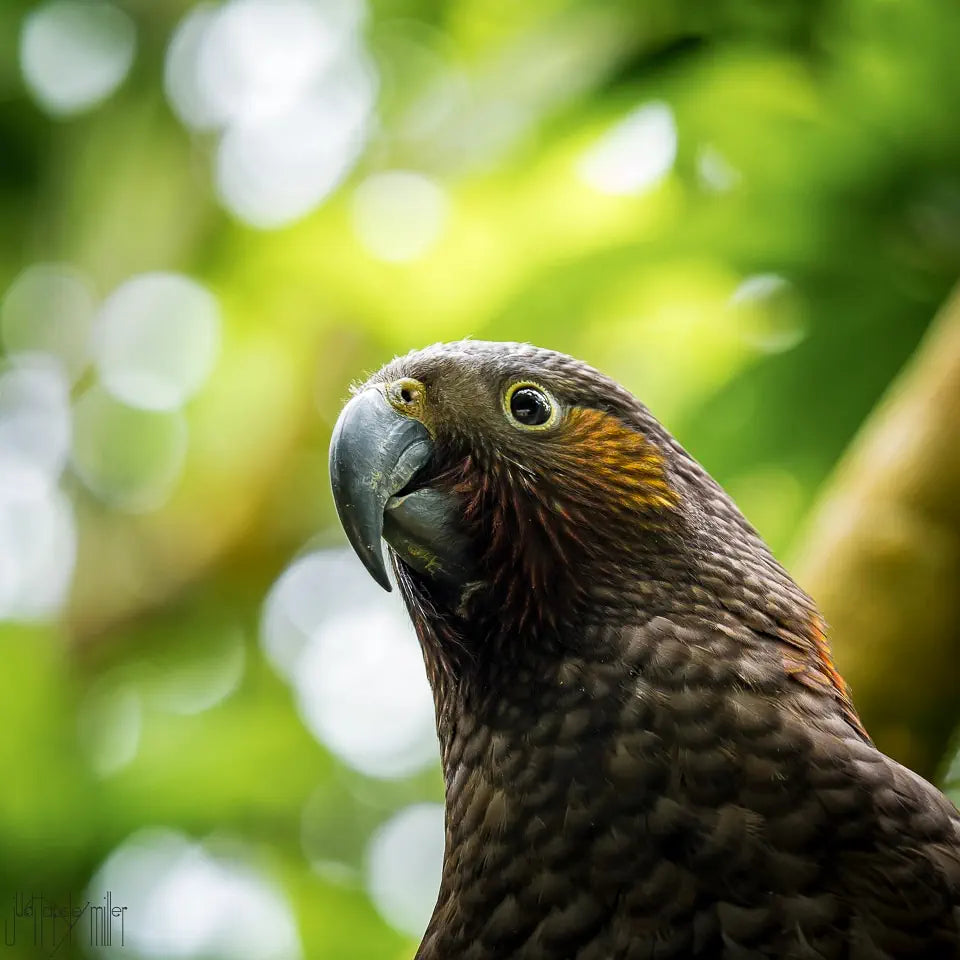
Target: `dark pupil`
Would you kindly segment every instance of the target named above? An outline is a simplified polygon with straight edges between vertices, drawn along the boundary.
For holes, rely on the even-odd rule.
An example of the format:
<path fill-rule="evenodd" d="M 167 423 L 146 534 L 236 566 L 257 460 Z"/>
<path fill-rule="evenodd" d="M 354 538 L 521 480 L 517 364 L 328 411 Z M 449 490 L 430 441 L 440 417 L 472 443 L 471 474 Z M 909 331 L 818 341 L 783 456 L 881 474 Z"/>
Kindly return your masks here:
<path fill-rule="evenodd" d="M 524 425 L 533 426 L 542 425 L 549 420 L 551 413 L 550 403 L 541 392 L 533 388 L 525 387 L 517 390 L 511 395 L 510 406 L 511 413 L 516 420 Z"/>

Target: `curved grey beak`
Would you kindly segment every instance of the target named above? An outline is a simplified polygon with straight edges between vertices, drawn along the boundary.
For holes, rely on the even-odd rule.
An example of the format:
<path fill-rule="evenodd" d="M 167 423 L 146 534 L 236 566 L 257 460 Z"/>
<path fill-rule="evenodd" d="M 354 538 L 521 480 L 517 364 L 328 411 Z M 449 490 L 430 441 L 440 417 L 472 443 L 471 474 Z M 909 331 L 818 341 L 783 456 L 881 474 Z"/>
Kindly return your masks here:
<path fill-rule="evenodd" d="M 386 590 L 391 590 L 381 544 L 387 501 L 406 486 L 417 471 L 429 461 L 433 451 L 432 439 L 423 424 L 394 410 L 380 389 L 370 388 L 351 399 L 340 414 L 333 432 L 330 449 L 330 470 L 333 495 L 338 514 L 350 543 L 374 579 Z"/>

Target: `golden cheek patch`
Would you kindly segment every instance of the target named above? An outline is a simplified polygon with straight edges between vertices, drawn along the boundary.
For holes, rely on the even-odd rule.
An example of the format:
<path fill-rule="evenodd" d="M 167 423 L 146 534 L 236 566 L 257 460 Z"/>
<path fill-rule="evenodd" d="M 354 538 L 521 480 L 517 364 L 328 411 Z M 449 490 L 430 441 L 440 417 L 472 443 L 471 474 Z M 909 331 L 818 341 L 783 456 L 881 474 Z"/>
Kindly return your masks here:
<path fill-rule="evenodd" d="M 626 426 L 615 416 L 594 409 L 576 408 L 570 411 L 565 426 L 557 436 L 555 464 L 573 481 L 599 487 L 616 497 L 621 504 L 633 507 L 674 509 L 680 503 L 679 493 L 668 482 L 664 459 L 658 448 L 638 432 Z"/>

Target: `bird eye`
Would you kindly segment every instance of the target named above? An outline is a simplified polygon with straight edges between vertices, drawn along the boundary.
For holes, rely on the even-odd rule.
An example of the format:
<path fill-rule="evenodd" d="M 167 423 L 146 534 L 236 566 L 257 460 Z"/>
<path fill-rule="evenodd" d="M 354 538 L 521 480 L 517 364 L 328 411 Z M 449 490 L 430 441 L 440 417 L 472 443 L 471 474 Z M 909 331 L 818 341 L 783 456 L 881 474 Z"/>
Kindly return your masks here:
<path fill-rule="evenodd" d="M 517 383 L 509 389 L 505 398 L 505 406 L 513 420 L 519 425 L 526 428 L 545 428 L 553 425 L 558 415 L 557 405 L 551 396 L 539 385 L 528 383 Z"/>

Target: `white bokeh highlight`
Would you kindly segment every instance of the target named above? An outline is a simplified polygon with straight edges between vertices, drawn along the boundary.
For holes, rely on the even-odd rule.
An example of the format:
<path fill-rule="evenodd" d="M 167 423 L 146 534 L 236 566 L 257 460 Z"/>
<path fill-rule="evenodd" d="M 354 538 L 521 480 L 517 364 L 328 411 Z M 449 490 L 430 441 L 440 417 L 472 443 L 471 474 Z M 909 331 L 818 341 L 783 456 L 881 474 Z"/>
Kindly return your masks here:
<path fill-rule="evenodd" d="M 167 50 L 164 67 L 164 88 L 168 102 L 183 124 L 196 130 L 203 131 L 217 129 L 222 121 L 215 98 L 209 95 L 205 79 L 200 76 L 199 64 L 206 44 L 219 15 L 219 9 L 211 4 L 202 3 L 191 8 L 182 19 L 174 32 Z"/>
<path fill-rule="evenodd" d="M 157 828 L 137 832 L 114 851 L 92 879 L 86 895 L 93 904 L 101 904 L 106 891 L 112 891 L 114 905 L 127 907 L 124 917 L 124 956 L 178 960 L 298 960 L 303 956 L 298 929 L 290 904 L 278 886 L 249 863 L 243 848 L 235 848 L 229 855 L 193 841 L 173 830 Z M 114 945 L 101 948 L 98 955 L 108 957 L 116 950 L 118 921 L 114 921 Z"/>
<path fill-rule="evenodd" d="M 371 126 L 377 90 L 376 72 L 363 46 L 361 28 L 367 11 L 361 0 L 231 0 L 218 8 L 198 7 L 186 14 L 169 45 L 165 67 L 165 89 L 173 108 L 186 126 L 220 133 L 214 167 L 215 182 L 222 204 L 241 220 L 261 229 L 277 228 L 301 218 L 322 202 L 343 180 L 360 156 Z"/>
<path fill-rule="evenodd" d="M 317 97 L 294 104 L 285 110 L 267 117 L 235 123 L 224 134 L 216 156 L 216 182 L 219 195 L 228 209 L 253 226 L 264 228 L 280 227 L 295 220 L 316 206 L 340 184 L 355 162 L 363 146 L 365 113 L 345 99 L 341 104 L 332 98 Z"/>
<path fill-rule="evenodd" d="M 0 334 L 7 357 L 15 361 L 39 356 L 55 358 L 71 381 L 76 379 L 86 367 L 89 359 L 89 339 L 97 304 L 92 284 L 81 272 L 66 264 L 37 264 L 24 269 L 9 287 L 0 306 Z"/>
<path fill-rule="evenodd" d="M 131 685 L 101 681 L 87 692 L 78 709 L 78 731 L 81 744 L 93 771 L 102 778 L 113 775 L 131 763 L 136 757 L 140 743 L 143 721 L 142 702 L 137 692 Z"/>
<path fill-rule="evenodd" d="M 367 609 L 331 616 L 319 625 L 298 668 L 296 684 L 300 714 L 313 733 L 351 766 L 371 776 L 398 777 L 411 774 L 434 761 L 437 755 L 433 706 L 425 676 L 422 656 L 416 640 L 391 611 Z"/>
<path fill-rule="evenodd" d="M 389 262 L 401 263 L 415 260 L 429 252 L 438 241 L 448 216 L 448 200 L 445 192 L 436 182 L 421 174 L 408 171 L 388 171 L 369 176 L 357 188 L 352 199 L 352 221 L 354 230 L 365 249 L 375 258 Z"/>
<path fill-rule="evenodd" d="M 789 282 L 781 275 L 770 273 L 750 275 L 739 284 L 729 299 L 732 306 L 742 306 L 767 301 L 789 289 Z"/>
<path fill-rule="evenodd" d="M 265 602 L 260 639 L 268 659 L 294 686 L 301 718 L 312 733 L 345 763 L 370 777 L 395 778 L 413 774 L 435 762 L 438 754 L 433 704 L 419 646 L 408 618 L 396 596 L 379 589 L 350 550 L 329 550 L 309 554 L 295 561 L 279 579 Z"/>
<path fill-rule="evenodd" d="M 115 509 L 133 513 L 147 512 L 163 505 L 171 495 L 182 475 L 188 444 L 188 428 L 182 412 L 157 412 L 137 409 L 121 403 L 99 386 L 95 385 L 87 390 L 74 404 L 74 438 L 71 456 L 73 470 L 90 492 L 105 504 Z"/>
<path fill-rule="evenodd" d="M 244 672 L 246 657 L 243 633 L 238 627 L 227 631 L 216 641 L 199 651 L 186 662 L 181 662 L 174 666 L 167 666 L 150 686 L 149 695 L 150 704 L 163 711 L 181 715 L 194 715 L 214 707 L 229 697 L 239 687 Z"/>
<path fill-rule="evenodd" d="M 30 11 L 24 19 L 20 37 L 20 63 L 25 83 L 38 104 L 52 115 L 67 116 L 88 110 L 112 94 L 128 74 L 135 54 L 136 34 L 133 22 L 127 14 L 112 4 L 95 0 L 53 0 Z"/>
<path fill-rule="evenodd" d="M 71 583 L 77 552 L 77 536 L 71 503 L 58 488 L 25 490 L 12 489 L 0 482 L 0 620 L 31 622 L 54 619 L 65 604 Z"/>
<path fill-rule="evenodd" d="M 361 4 L 329 3 L 313 0 L 235 0 L 226 4 L 212 22 L 199 50 L 196 66 L 199 93 L 215 123 L 224 126 L 238 120 L 272 116 L 287 109 L 310 94 L 315 84 L 334 63 L 344 44 L 348 42 L 362 12 Z"/>
<path fill-rule="evenodd" d="M 367 890 L 378 911 L 393 927 L 415 937 L 423 934 L 436 903 L 441 877 L 444 846 L 444 810 L 441 804 L 423 803 L 405 808 L 391 818 L 373 836 L 368 847 L 366 876 Z"/>
<path fill-rule="evenodd" d="M 102 384 L 117 399 L 131 406 L 154 411 L 168 411 L 180 408 L 201 388 L 213 369 L 220 346 L 220 315 L 217 301 L 207 289 L 188 277 L 171 273 L 150 273 L 136 276 L 123 283 L 105 301 L 96 319 L 92 345 L 95 364 Z"/>
<path fill-rule="evenodd" d="M 37 354 L 30 362 L 0 370 L 0 487 L 10 492 L 43 492 L 56 484 L 68 460 L 72 433 L 69 387 L 60 366 Z"/>
<path fill-rule="evenodd" d="M 639 194 L 653 187 L 668 174 L 674 165 L 677 149 L 677 130 L 672 110 L 663 102 L 651 102 L 637 108 L 601 137 L 599 141 L 586 152 L 579 163 L 579 175 L 589 186 L 601 193 L 618 196 Z"/>
<path fill-rule="evenodd" d="M 730 297 L 730 306 L 737 318 L 740 334 L 745 341 L 759 351 L 772 354 L 785 352 L 795 347 L 805 339 L 807 330 L 795 299 L 793 285 L 783 276 L 773 273 L 762 273 L 746 277 L 737 287 Z"/>
<path fill-rule="evenodd" d="M 37 355 L 31 363 L 0 369 L 0 620 L 39 621 L 55 618 L 66 601 L 76 560 L 77 537 L 71 504 L 58 486 L 70 449 L 71 427 L 68 386 L 60 366 Z"/>
<path fill-rule="evenodd" d="M 723 193 L 738 187 L 743 177 L 716 148 L 710 145 L 704 145 L 697 154 L 696 165 L 697 175 L 702 186 L 707 190 L 714 193 Z"/>
<path fill-rule="evenodd" d="M 331 611 L 349 611 L 352 599 L 363 587 L 359 576 L 350 577 L 348 551 L 343 549 L 313 552 L 298 558 L 291 563 L 274 584 L 265 602 L 261 622 L 260 639 L 262 648 L 268 660 L 277 671 L 290 682 L 295 678 L 298 665 L 315 630 Z"/>

